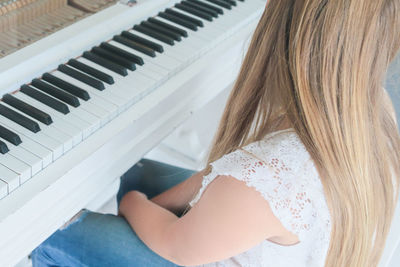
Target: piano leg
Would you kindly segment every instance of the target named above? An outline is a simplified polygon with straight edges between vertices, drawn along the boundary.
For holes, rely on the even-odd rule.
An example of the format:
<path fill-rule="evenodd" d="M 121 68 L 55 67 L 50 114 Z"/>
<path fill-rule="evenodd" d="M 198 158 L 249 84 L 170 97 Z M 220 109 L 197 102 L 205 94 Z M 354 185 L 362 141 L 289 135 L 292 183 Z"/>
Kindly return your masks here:
<path fill-rule="evenodd" d="M 124 218 L 117 216 L 92 212 L 88 210 L 82 210 L 80 214 L 71 220 L 68 224 L 57 231 L 33 251 L 31 257 L 34 266 L 132 266 L 132 262 L 137 266 L 178 266 L 153 252 L 138 237 Z M 131 190 L 137 190 L 146 194 L 149 199 L 184 181 L 195 173 L 194 171 L 177 167 L 149 159 L 142 159 L 121 176 L 121 182 L 117 197 L 118 206 L 123 196 Z"/>

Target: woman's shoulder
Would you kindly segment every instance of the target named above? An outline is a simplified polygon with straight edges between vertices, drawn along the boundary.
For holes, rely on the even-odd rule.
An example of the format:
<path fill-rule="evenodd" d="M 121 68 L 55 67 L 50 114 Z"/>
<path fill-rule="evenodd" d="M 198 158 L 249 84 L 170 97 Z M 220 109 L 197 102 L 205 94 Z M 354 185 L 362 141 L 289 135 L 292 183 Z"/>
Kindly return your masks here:
<path fill-rule="evenodd" d="M 272 210 L 276 217 L 281 221 L 285 228 L 298 236 L 300 240 L 305 240 L 307 233 L 317 225 L 314 224 L 320 224 L 319 220 L 329 223 L 329 218 L 322 185 L 318 174 L 310 155 L 297 134 L 293 129 L 287 129 L 266 135 L 263 139 L 248 145 L 231 153 L 227 154 L 218 160 L 212 163 L 212 171 L 209 175 L 204 177 L 203 185 L 206 185 L 219 175 L 229 175 L 239 180 L 243 181 L 249 186 L 259 191 L 270 204 Z M 316 219 L 318 213 L 320 218 Z"/>
<path fill-rule="evenodd" d="M 311 157 L 295 130 L 292 127 L 287 129 L 278 131 L 267 134 L 264 138 L 260 140 L 244 146 L 242 150 L 250 153 L 254 156 L 266 160 L 274 160 L 287 161 L 287 164 L 294 165 L 297 163 L 303 163 L 309 161 Z"/>
<path fill-rule="evenodd" d="M 317 174 L 313 170 L 315 169 L 310 155 L 296 132 L 293 128 L 292 128 L 269 133 L 261 140 L 254 142 L 223 156 L 223 157 L 211 164 L 213 168 L 223 172 L 234 170 L 238 172 L 253 172 L 265 170 L 262 172 L 271 171 L 276 174 L 285 175 L 293 173 L 305 172 L 309 177 Z"/>

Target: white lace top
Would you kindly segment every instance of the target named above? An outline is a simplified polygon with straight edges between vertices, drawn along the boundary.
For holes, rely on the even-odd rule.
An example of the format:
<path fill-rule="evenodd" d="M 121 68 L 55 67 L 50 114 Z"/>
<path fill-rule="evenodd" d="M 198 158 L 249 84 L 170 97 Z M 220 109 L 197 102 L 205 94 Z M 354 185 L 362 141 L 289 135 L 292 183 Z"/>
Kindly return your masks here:
<path fill-rule="evenodd" d="M 195 198 L 189 203 L 191 207 L 196 203 L 207 186 L 217 175 L 230 175 L 244 182 L 249 186 L 260 192 L 268 202 L 274 214 L 286 229 L 298 236 L 300 242 L 294 245 L 286 246 L 277 244 L 267 240 L 245 252 L 225 260 L 204 265 L 208 267 L 221 266 L 265 267 L 269 266 L 278 267 L 323 267 L 329 245 L 331 227 L 330 216 L 319 175 L 309 154 L 294 129 L 287 129 L 266 135 L 264 139 L 253 143 L 226 155 L 212 163 L 212 171 L 203 178 L 202 186 Z"/>

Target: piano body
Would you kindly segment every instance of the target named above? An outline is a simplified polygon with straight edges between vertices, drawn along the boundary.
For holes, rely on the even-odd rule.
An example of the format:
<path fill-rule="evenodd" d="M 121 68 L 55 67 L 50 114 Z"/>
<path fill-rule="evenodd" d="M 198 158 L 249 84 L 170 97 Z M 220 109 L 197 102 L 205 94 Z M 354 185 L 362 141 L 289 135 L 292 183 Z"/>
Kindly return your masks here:
<path fill-rule="evenodd" d="M 119 176 L 136 162 L 193 113 L 234 82 L 251 35 L 265 6 L 265 0 L 185 0 L 140 0 L 135 3 L 124 1 L 113 3 L 100 11 L 89 16 L 82 15 L 82 19 L 10 53 L 2 49 L 3 56 L 0 60 L 0 127 L 1 154 L 0 161 L 0 266 L 12 266 L 55 231 L 82 208 L 97 209 L 115 193 Z M 57 1 L 74 5 L 80 1 Z M 27 5 L 36 0 L 22 0 Z"/>

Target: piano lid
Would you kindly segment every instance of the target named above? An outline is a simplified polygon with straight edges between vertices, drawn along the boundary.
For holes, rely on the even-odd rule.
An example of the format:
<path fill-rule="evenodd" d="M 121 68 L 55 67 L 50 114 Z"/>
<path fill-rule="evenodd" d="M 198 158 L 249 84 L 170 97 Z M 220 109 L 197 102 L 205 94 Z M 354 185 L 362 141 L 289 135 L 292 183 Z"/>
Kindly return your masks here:
<path fill-rule="evenodd" d="M 78 21 L 84 18 L 100 11 L 118 2 L 117 0 L 0 0 L 0 58 L 10 54 L 61 29 Z"/>

